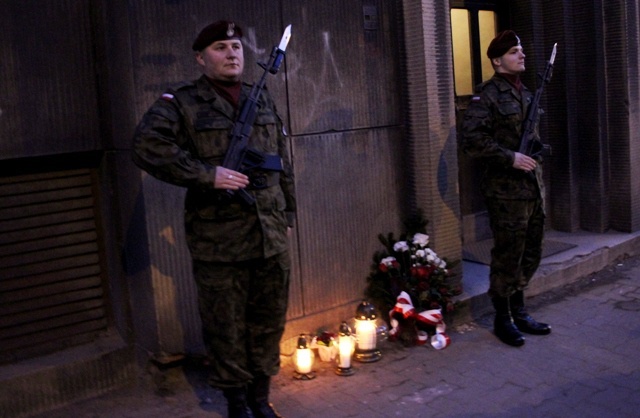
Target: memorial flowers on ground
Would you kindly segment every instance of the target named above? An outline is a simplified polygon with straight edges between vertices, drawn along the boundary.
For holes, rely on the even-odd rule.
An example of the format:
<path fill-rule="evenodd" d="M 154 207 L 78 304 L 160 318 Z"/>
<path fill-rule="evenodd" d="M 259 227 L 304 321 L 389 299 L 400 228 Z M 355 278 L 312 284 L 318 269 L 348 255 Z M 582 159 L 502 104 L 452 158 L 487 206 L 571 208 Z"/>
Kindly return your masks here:
<path fill-rule="evenodd" d="M 317 349 L 321 360 L 327 362 L 334 360 L 334 359 L 338 353 L 338 347 L 336 338 L 337 338 L 336 334 L 325 330 L 321 330 L 317 335 L 313 337 L 311 344 L 311 349 Z"/>
<path fill-rule="evenodd" d="M 426 231 L 426 223 L 419 212 L 415 220 L 405 224 L 407 231 L 396 240 L 391 232 L 385 236 L 381 233 L 378 237 L 385 249 L 374 254 L 372 270 L 368 278 L 368 285 L 365 294 L 376 306 L 390 324 L 390 338 L 399 340 L 407 346 L 423 342 L 425 332 L 432 335 L 439 331 L 433 318 L 434 315 L 442 319 L 442 314 L 453 312 L 456 306 L 454 297 L 462 292 L 461 286 L 450 283 L 454 275 L 451 270 L 456 264 L 440 257 L 430 246 L 430 238 Z"/>

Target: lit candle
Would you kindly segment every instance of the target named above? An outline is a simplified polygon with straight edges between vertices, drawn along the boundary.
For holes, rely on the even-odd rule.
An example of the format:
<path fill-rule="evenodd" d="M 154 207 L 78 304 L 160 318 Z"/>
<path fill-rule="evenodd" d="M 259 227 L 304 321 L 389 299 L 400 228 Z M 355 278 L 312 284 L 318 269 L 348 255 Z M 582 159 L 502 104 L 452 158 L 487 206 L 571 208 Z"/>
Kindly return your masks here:
<path fill-rule="evenodd" d="M 377 337 L 376 330 L 376 325 L 375 321 L 371 320 L 356 320 L 356 336 L 358 344 L 358 348 L 364 350 L 370 350 L 376 348 L 376 341 Z"/>
<path fill-rule="evenodd" d="M 351 357 L 353 349 L 353 341 L 351 335 L 339 335 L 339 367 L 343 368 L 347 368 L 351 367 Z"/>
<path fill-rule="evenodd" d="M 370 302 L 362 301 L 356 309 L 355 322 L 357 345 L 355 351 L 355 359 L 361 362 L 373 362 L 378 361 L 381 357 L 381 352 L 377 348 L 377 323 L 376 325 L 377 313 L 375 307 Z"/>
<path fill-rule="evenodd" d="M 296 365 L 298 373 L 305 374 L 311 373 L 312 368 L 312 358 L 313 354 L 309 348 L 303 349 L 305 348 L 298 348 L 296 352 Z"/>
<path fill-rule="evenodd" d="M 351 366 L 351 359 L 354 349 L 354 340 L 351 334 L 351 331 L 347 323 L 343 321 L 340 326 L 338 340 L 338 363 L 335 372 L 341 376 L 349 376 L 355 373 Z"/>
<path fill-rule="evenodd" d="M 296 379 L 307 380 L 315 378 L 315 374 L 312 370 L 313 366 L 314 356 L 313 352 L 309 346 L 306 336 L 301 333 L 298 339 L 297 346 L 294 356 L 294 362 L 295 372 L 294 376 Z"/>

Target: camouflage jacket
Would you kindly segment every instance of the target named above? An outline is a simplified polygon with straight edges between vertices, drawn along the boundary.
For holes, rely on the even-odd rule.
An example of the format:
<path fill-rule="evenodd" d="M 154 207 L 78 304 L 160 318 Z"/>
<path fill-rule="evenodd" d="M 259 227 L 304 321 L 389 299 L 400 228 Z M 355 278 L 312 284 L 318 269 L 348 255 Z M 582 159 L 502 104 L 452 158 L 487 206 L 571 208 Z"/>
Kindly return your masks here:
<path fill-rule="evenodd" d="M 473 96 L 465 113 L 461 128 L 463 150 L 469 156 L 482 159 L 484 169 L 482 187 L 483 196 L 506 199 L 532 199 L 544 196 L 544 185 L 542 179 L 542 166 L 540 160 L 534 176 L 513 167 L 515 153 L 519 148 L 523 122 L 533 95 L 525 86 L 519 91 L 505 79 L 497 74 L 479 86 L 477 94 Z"/>
<path fill-rule="evenodd" d="M 133 161 L 141 168 L 160 180 L 187 188 L 185 203 L 185 228 L 188 246 L 194 259 L 206 261 L 232 262 L 276 255 L 287 249 L 287 227 L 292 225 L 295 211 L 294 181 L 288 147 L 281 120 L 271 97 L 265 89 L 260 98 L 256 118 L 249 142 L 250 149 L 282 157 L 283 172 L 268 173 L 270 181 L 267 188 L 253 188 L 249 191 L 256 199 L 256 205 L 249 205 L 237 197 L 229 198 L 226 192 L 214 189 L 215 168 L 222 163 L 229 144 L 228 136 L 236 117 L 236 109 L 217 93 L 204 75 L 199 80 L 182 84 L 165 92 L 146 112 L 135 131 L 133 146 Z M 240 109 L 248 96 L 251 86 L 243 83 L 240 98 Z M 249 172 L 250 178 L 261 173 Z"/>

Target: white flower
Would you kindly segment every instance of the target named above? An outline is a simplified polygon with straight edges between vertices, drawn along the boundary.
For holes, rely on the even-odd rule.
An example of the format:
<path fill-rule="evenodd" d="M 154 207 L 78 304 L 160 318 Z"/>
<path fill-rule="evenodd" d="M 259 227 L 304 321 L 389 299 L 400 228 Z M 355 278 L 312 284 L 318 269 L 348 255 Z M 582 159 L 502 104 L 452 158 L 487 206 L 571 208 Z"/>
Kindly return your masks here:
<path fill-rule="evenodd" d="M 429 241 L 429 236 L 425 234 L 420 233 L 416 233 L 413 238 L 413 244 L 421 247 L 425 247 L 428 245 Z"/>
<path fill-rule="evenodd" d="M 392 266 L 392 263 L 397 260 L 396 259 L 395 257 L 390 257 L 383 258 L 380 263 L 385 265 L 389 267 L 390 266 Z"/>
<path fill-rule="evenodd" d="M 438 266 L 439 268 L 444 269 L 446 268 L 446 262 L 444 260 L 440 260 L 440 262 Z"/>
<path fill-rule="evenodd" d="M 425 257 L 427 261 L 432 262 L 436 261 L 437 257 L 436 253 L 432 250 L 428 248 L 426 248 L 425 251 Z"/>
<path fill-rule="evenodd" d="M 405 252 L 409 250 L 409 247 L 406 241 L 399 241 L 394 244 L 393 249 L 396 252 Z"/>
<path fill-rule="evenodd" d="M 426 252 L 424 249 L 418 249 L 415 254 L 418 258 L 422 259 L 426 258 L 427 253 Z"/>

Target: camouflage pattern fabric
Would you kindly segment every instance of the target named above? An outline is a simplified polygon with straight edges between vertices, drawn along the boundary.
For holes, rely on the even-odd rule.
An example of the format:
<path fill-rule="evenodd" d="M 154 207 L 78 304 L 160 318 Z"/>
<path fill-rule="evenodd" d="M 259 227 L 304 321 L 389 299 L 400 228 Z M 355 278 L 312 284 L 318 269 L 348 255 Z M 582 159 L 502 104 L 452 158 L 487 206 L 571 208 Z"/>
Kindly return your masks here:
<path fill-rule="evenodd" d="M 463 151 L 471 157 L 478 158 L 483 162 L 484 169 L 482 187 L 483 196 L 507 199 L 533 199 L 544 196 L 545 192 L 542 177 L 542 161 L 540 160 L 534 176 L 512 167 L 514 160 L 514 153 L 519 149 L 522 127 L 533 94 L 524 86 L 521 93 L 505 79 L 495 74 L 491 79 L 480 85 L 478 94 L 473 96 L 465 113 L 461 127 Z"/>
<path fill-rule="evenodd" d="M 188 189 L 185 204 L 185 227 L 188 246 L 194 259 L 210 261 L 235 261 L 272 256 L 287 250 L 287 226 L 292 226 L 295 210 L 294 179 L 285 135 L 274 103 L 267 91 L 263 91 L 248 147 L 267 154 L 278 155 L 282 158 L 284 171 L 280 173 L 278 182 L 270 187 L 250 190 L 256 199 L 256 205 L 250 206 L 236 197 L 229 199 L 226 192 L 213 189 L 216 166 L 221 164 L 229 144 L 228 136 L 235 120 L 236 111 L 230 103 L 217 94 L 204 76 L 194 82 L 184 83 L 164 93 L 144 115 L 135 132 L 133 148 L 133 160 L 140 167 L 156 178 Z M 240 99 L 240 108 L 250 92 L 250 85 L 243 84 Z M 249 177 L 260 176 L 260 172 L 249 172 Z"/>
<path fill-rule="evenodd" d="M 290 265 L 288 249 L 287 228 L 293 224 L 295 209 L 294 180 L 284 129 L 272 99 L 266 89 L 261 95 L 249 145 L 254 150 L 281 158 L 283 170 L 279 172 L 255 170 L 246 173 L 255 186 L 247 189 L 256 199 L 255 205 L 249 205 L 238 197 L 231 197 L 224 191 L 214 189 L 215 167 L 221 164 L 229 145 L 229 134 L 236 117 L 236 109 L 216 92 L 204 76 L 193 82 L 187 82 L 168 90 L 147 111 L 136 129 L 133 146 L 133 161 L 141 168 L 160 180 L 187 188 L 184 216 L 187 243 L 192 257 L 205 345 L 212 360 L 211 384 L 221 388 L 243 387 L 255 377 L 275 375 L 279 367 L 279 346 L 285 323 L 288 298 Z M 243 83 L 239 103 L 239 109 L 248 98 L 251 87 Z"/>
<path fill-rule="evenodd" d="M 545 216 L 542 210 L 542 203 L 541 199 L 520 200 L 487 198 L 486 203 L 494 240 L 494 245 L 491 252 L 490 283 L 488 293 L 490 297 L 508 297 L 518 290 L 525 289 L 540 263 L 542 252 L 542 243 L 544 235 L 544 222 Z"/>
<path fill-rule="evenodd" d="M 230 263 L 222 263 L 194 261 L 194 275 L 198 289 L 199 307 L 202 320 L 204 341 L 211 356 L 211 367 L 210 384 L 221 389 L 241 386 L 247 383 L 255 376 L 271 376 L 277 374 L 280 364 L 279 344 L 285 327 L 290 271 L 289 253 L 283 253 L 268 259 L 260 259 Z"/>
<path fill-rule="evenodd" d="M 542 160 L 538 159 L 538 165 L 533 174 L 513 168 L 515 153 L 519 148 L 522 124 L 532 98 L 531 92 L 525 87 L 520 91 L 501 76 L 495 74 L 491 79 L 480 85 L 478 93 L 473 96 L 465 113 L 461 128 L 463 152 L 482 161 L 484 171 L 481 186 L 488 212 L 494 239 L 492 254 L 489 295 L 493 297 L 507 297 L 526 286 L 540 264 L 544 226 L 544 184 L 542 178 Z"/>

